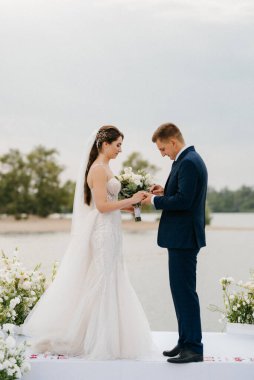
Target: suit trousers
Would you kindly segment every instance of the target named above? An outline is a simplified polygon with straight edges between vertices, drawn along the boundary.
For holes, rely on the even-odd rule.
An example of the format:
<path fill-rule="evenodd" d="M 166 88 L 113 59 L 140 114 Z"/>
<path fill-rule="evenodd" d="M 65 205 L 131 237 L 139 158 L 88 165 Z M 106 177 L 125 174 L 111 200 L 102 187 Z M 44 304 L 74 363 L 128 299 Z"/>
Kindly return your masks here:
<path fill-rule="evenodd" d="M 178 345 L 184 349 L 188 349 L 202 355 L 203 350 L 201 324 L 199 298 L 196 289 L 196 278 L 197 256 L 199 249 L 168 249 L 169 265 L 169 277 L 170 287 L 174 304 L 178 325 L 178 330 L 179 336 Z"/>

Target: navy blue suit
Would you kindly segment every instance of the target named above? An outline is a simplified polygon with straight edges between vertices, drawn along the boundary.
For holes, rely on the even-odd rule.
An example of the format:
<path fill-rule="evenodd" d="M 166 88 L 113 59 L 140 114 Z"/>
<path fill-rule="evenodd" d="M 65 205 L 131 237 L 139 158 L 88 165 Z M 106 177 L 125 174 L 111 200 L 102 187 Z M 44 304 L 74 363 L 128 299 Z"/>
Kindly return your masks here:
<path fill-rule="evenodd" d="M 205 205 L 207 189 L 207 172 L 205 164 L 193 146 L 191 146 L 183 151 L 178 158 L 173 164 L 170 174 L 166 183 L 163 196 L 156 196 L 154 199 L 155 208 L 162 211 L 159 227 L 158 236 L 158 245 L 168 249 L 169 257 L 169 270 L 170 286 L 178 322 L 179 339 L 178 344 L 183 348 L 189 349 L 198 353 L 203 353 L 199 300 L 196 291 L 196 273 L 197 255 L 201 247 L 206 246 L 205 235 Z"/>

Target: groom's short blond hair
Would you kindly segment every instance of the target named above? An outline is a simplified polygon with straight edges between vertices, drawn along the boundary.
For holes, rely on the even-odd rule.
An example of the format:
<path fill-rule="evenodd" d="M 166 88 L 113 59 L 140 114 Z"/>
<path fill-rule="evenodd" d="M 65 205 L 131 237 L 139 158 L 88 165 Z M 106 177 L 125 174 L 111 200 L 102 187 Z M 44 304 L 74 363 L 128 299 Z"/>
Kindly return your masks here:
<path fill-rule="evenodd" d="M 159 127 L 157 129 L 154 133 L 152 137 L 152 141 L 155 143 L 158 139 L 164 141 L 166 141 L 173 137 L 177 139 L 181 142 L 184 143 L 184 140 L 180 130 L 177 126 L 171 123 L 166 123 L 164 124 L 163 124 Z"/>

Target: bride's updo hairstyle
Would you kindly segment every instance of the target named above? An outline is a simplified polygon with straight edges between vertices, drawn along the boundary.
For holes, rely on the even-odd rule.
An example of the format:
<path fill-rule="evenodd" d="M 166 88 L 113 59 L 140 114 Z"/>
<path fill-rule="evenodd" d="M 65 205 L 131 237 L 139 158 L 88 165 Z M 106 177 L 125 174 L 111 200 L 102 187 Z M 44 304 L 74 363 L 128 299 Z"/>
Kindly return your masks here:
<path fill-rule="evenodd" d="M 87 205 L 90 205 L 91 199 L 91 191 L 88 185 L 87 180 L 88 173 L 90 169 L 91 166 L 98 156 L 99 152 L 101 151 L 103 142 L 106 142 L 110 144 L 115 141 L 120 137 L 124 138 L 124 136 L 116 127 L 112 126 L 102 126 L 99 130 L 96 136 L 94 143 L 90 152 L 87 166 L 85 174 L 84 191 L 84 200 Z"/>

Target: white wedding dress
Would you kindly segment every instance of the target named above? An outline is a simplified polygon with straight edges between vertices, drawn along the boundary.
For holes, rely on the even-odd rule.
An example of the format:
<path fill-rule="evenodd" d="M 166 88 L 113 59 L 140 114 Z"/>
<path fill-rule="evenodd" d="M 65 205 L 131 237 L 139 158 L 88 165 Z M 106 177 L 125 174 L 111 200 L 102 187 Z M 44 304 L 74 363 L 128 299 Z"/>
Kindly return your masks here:
<path fill-rule="evenodd" d="M 80 254 L 65 254 L 55 280 L 49 287 L 26 319 L 22 328 L 23 334 L 32 337 L 32 350 L 37 353 L 44 352 L 82 356 L 88 359 L 115 359 L 119 358 L 142 359 L 151 358 L 158 355 L 152 339 L 148 322 L 142 307 L 129 280 L 124 261 L 122 247 L 121 215 L 119 210 L 105 213 L 100 213 L 96 208 L 92 199 L 92 204 L 87 215 L 84 231 L 84 240 L 72 239 L 67 252 L 80 252 Z M 117 178 L 111 178 L 107 183 L 107 195 L 108 201 L 117 200 L 121 185 Z"/>

